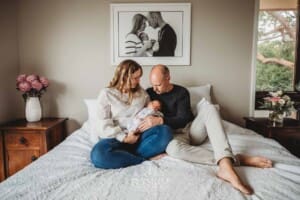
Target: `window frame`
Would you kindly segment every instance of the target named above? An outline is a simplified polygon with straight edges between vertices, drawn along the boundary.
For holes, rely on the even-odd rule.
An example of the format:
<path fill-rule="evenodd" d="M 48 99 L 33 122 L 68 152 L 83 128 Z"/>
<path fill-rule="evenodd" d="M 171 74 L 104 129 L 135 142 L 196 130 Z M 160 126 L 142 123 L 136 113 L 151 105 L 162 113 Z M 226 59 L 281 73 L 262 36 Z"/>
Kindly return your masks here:
<path fill-rule="evenodd" d="M 299 83 L 300 79 L 300 37 L 299 33 L 300 21 L 300 1 L 298 0 L 297 3 L 297 23 L 296 34 L 297 32 L 296 39 L 296 48 L 295 46 L 296 53 L 295 62 L 294 81 L 294 85 L 298 83 Z M 295 88 L 293 88 L 293 91 L 287 91 L 283 93 L 286 94 L 290 96 L 291 100 L 295 102 L 295 107 L 297 110 L 297 119 L 300 120 L 300 92 L 295 90 Z M 264 109 L 259 107 L 261 106 L 263 101 L 263 98 L 269 95 L 269 91 L 255 91 L 255 110 L 264 110 Z"/>

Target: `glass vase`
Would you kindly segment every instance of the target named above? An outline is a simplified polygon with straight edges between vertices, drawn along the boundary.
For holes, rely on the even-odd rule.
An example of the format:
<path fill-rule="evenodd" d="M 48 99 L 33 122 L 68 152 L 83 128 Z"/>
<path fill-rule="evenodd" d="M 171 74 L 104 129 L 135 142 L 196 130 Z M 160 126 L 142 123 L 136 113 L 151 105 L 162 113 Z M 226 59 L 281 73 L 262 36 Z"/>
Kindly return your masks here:
<path fill-rule="evenodd" d="M 26 120 L 29 122 L 35 122 L 40 121 L 42 115 L 41 106 L 40 102 L 39 97 L 29 97 L 26 99 L 25 114 Z"/>
<path fill-rule="evenodd" d="M 274 125 L 278 124 L 282 124 L 284 120 L 284 113 L 279 112 L 275 111 L 270 111 L 269 115 L 269 119 L 272 123 Z"/>

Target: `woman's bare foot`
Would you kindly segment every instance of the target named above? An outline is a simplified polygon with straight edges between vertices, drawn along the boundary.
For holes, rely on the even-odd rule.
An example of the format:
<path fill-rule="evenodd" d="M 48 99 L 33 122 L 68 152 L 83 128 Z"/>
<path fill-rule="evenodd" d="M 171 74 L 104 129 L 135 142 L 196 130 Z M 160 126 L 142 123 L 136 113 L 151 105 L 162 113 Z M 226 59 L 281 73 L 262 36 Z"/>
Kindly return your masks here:
<path fill-rule="evenodd" d="M 157 160 L 162 158 L 168 155 L 165 153 L 161 153 L 163 154 L 160 154 L 150 158 L 149 160 Z"/>
<path fill-rule="evenodd" d="M 249 195 L 253 194 L 253 190 L 248 186 L 242 183 L 241 179 L 239 177 L 235 171 L 232 165 L 231 159 L 226 157 L 219 161 L 219 171 L 217 172 L 217 176 L 222 179 L 228 182 L 235 188 L 245 194 Z"/>
<path fill-rule="evenodd" d="M 258 156 L 249 156 L 241 154 L 237 154 L 239 155 L 236 155 L 237 159 L 239 160 L 241 165 L 248 166 L 256 167 L 261 168 L 271 168 L 272 166 L 272 161 L 264 157 Z"/>

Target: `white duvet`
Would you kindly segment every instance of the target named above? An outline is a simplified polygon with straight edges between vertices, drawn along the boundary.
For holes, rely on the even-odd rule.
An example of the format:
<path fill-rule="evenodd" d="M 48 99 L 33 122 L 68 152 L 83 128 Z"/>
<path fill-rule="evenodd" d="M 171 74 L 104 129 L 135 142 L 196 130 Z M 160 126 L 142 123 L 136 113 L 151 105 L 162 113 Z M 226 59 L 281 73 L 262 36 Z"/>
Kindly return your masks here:
<path fill-rule="evenodd" d="M 139 165 L 115 170 L 106 170 L 94 168 L 90 161 L 90 151 L 93 144 L 89 139 L 89 135 L 83 128 L 76 131 L 62 143 L 30 165 L 26 167 L 0 184 L 0 200 L 25 199 L 85 199 L 144 200 L 189 200 L 210 199 L 215 200 L 219 199 L 236 200 L 240 199 L 283 200 L 289 199 L 300 200 L 300 160 L 291 154 L 274 140 L 264 138 L 251 131 L 224 121 L 225 130 L 228 134 L 230 142 L 235 153 L 243 153 L 266 156 L 274 161 L 274 168 L 268 169 L 261 169 L 250 167 L 236 167 L 237 171 L 245 182 L 251 185 L 255 191 L 255 195 L 247 196 L 232 188 L 230 184 L 221 180 L 216 177 L 217 167 L 186 162 L 168 157 L 155 161 L 146 161 Z M 210 143 L 205 143 L 206 148 L 211 148 Z"/>

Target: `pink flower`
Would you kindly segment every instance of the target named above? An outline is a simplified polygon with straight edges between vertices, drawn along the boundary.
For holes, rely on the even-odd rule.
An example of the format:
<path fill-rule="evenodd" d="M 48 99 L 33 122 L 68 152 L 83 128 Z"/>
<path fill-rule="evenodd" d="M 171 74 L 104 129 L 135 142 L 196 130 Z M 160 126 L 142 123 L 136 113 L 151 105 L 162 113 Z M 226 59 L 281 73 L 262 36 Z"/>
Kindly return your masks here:
<path fill-rule="evenodd" d="M 26 74 L 22 74 L 18 76 L 16 80 L 17 82 L 18 83 L 22 82 L 26 80 Z"/>
<path fill-rule="evenodd" d="M 49 81 L 46 77 L 40 76 L 39 79 L 42 84 L 45 88 L 49 86 Z"/>
<path fill-rule="evenodd" d="M 31 83 L 32 88 L 38 90 L 36 91 L 40 91 L 43 87 L 42 83 L 41 82 L 37 80 L 33 80 Z"/>
<path fill-rule="evenodd" d="M 29 82 L 25 81 L 23 81 L 19 83 L 18 84 L 17 86 L 19 90 L 23 92 L 27 92 L 31 90 L 31 86 Z"/>
<path fill-rule="evenodd" d="M 269 97 L 264 97 L 265 102 L 266 101 L 270 101 L 271 98 Z"/>
<path fill-rule="evenodd" d="M 28 75 L 24 74 L 20 74 L 17 78 L 16 80 L 17 84 L 17 88 L 16 89 L 24 93 L 22 95 L 25 100 L 26 100 L 27 97 L 41 97 L 45 90 L 45 88 L 49 86 L 49 80 L 45 77 L 41 76 L 40 78 L 38 75 L 32 74 Z"/>
<path fill-rule="evenodd" d="M 32 74 L 30 75 L 29 75 L 26 77 L 26 81 L 30 82 L 34 82 L 33 81 L 38 79 L 38 77 L 36 75 Z"/>
<path fill-rule="evenodd" d="M 272 102 L 277 102 L 282 98 L 278 97 L 273 97 L 269 100 Z"/>

